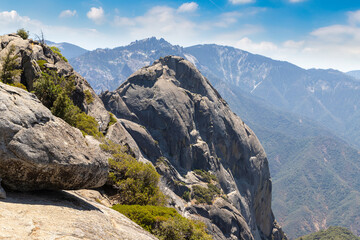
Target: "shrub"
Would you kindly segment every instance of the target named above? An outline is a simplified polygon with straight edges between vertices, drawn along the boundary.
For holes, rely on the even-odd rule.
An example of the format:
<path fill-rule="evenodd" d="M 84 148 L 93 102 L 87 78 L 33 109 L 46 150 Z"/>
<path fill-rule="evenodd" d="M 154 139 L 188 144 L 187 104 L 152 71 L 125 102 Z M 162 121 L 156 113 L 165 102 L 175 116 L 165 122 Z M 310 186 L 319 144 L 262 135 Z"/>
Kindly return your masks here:
<path fill-rule="evenodd" d="M 109 111 L 110 120 L 108 126 L 109 127 L 117 122 L 117 120 L 114 115 L 110 112 Z"/>
<path fill-rule="evenodd" d="M 213 238 L 210 235 L 206 233 L 206 229 L 205 224 L 199 221 L 195 221 L 187 219 L 178 215 L 168 219 L 168 220 L 161 223 L 159 228 L 155 230 L 155 234 L 161 239 L 166 240 L 209 240 Z"/>
<path fill-rule="evenodd" d="M 195 221 L 182 217 L 175 209 L 171 208 L 155 206 L 123 205 L 116 205 L 111 207 L 125 215 L 148 231 L 156 236 L 160 239 L 165 240 L 209 240 L 213 238 L 208 234 L 206 232 L 205 224 L 199 221 Z"/>
<path fill-rule="evenodd" d="M 159 227 L 160 223 L 167 220 L 171 217 L 178 215 L 177 211 L 175 209 L 166 207 L 154 206 L 146 205 L 148 206 L 132 205 L 122 205 L 118 204 L 113 206 L 112 208 L 128 217 L 149 232 L 153 232 L 155 228 Z"/>
<path fill-rule="evenodd" d="M 188 202 L 191 200 L 191 196 L 190 191 L 185 191 L 183 195 L 182 194 L 182 198 Z"/>
<path fill-rule="evenodd" d="M 26 91 L 28 91 L 26 87 L 24 87 L 26 86 L 21 83 L 16 82 L 12 84 L 9 84 L 9 85 L 20 88 Z"/>
<path fill-rule="evenodd" d="M 212 202 L 216 196 L 220 195 L 221 191 L 219 188 L 214 185 L 209 183 L 207 186 L 207 187 L 208 188 L 197 185 L 193 186 L 192 189 L 193 190 L 192 197 L 196 199 L 198 203 L 206 203 L 210 205 L 212 204 Z"/>
<path fill-rule="evenodd" d="M 42 71 L 43 70 L 45 69 L 45 64 L 48 62 L 45 60 L 37 60 L 37 63 Z"/>
<path fill-rule="evenodd" d="M 84 89 L 85 100 L 87 104 L 89 104 L 93 102 L 94 100 L 94 98 L 91 93 L 90 90 L 86 89 L 85 91 Z"/>
<path fill-rule="evenodd" d="M 2 69 L 0 75 L 0 81 L 1 81 L 6 84 L 13 84 L 14 82 L 14 78 L 20 75 L 22 71 L 21 69 L 16 69 L 16 65 L 17 65 L 16 61 L 19 56 L 17 55 L 11 56 L 14 54 L 15 50 L 15 46 L 13 45 L 11 45 L 8 52 L 2 59 L 3 64 L 2 65 Z"/>
<path fill-rule="evenodd" d="M 201 169 L 198 169 L 194 170 L 194 173 L 200 177 L 201 179 L 202 180 L 208 183 L 210 183 L 212 181 L 216 181 L 216 182 L 218 181 L 216 176 L 213 174 L 207 171 Z"/>
<path fill-rule="evenodd" d="M 52 51 L 56 54 L 63 60 L 66 62 L 68 62 L 68 61 L 61 53 L 60 49 L 54 46 L 52 46 L 50 47 Z"/>
<path fill-rule="evenodd" d="M 97 137 L 101 137 L 104 135 L 98 130 L 99 128 L 98 122 L 97 122 L 94 117 L 90 116 L 83 112 L 78 112 L 80 113 L 75 114 L 75 121 L 74 126 L 79 129 L 80 129 L 84 136 L 85 134 Z M 77 108 L 76 106 L 73 107 Z"/>
<path fill-rule="evenodd" d="M 116 199 L 122 204 L 136 205 L 154 205 L 161 206 L 166 204 L 166 197 L 160 190 L 158 186 L 160 176 L 155 169 L 150 163 L 146 164 L 138 161 L 128 153 L 126 153 L 127 148 L 109 141 L 106 142 L 108 143 L 100 145 L 102 149 L 112 154 L 113 158 L 109 158 L 110 171 L 108 184 L 112 185 L 117 191 Z"/>
<path fill-rule="evenodd" d="M 89 116 L 83 112 L 76 106 L 73 103 L 69 96 L 71 95 L 75 87 L 74 84 L 74 79 L 70 77 L 66 79 L 60 76 L 54 71 L 48 71 L 46 72 L 42 72 L 42 76 L 34 83 L 34 92 L 39 99 L 45 106 L 49 108 L 54 115 L 61 118 L 71 125 L 81 130 L 84 135 L 88 134 L 97 137 L 102 137 L 102 133 L 98 129 L 98 124 L 94 117 Z"/>
<path fill-rule="evenodd" d="M 43 72 L 41 77 L 35 81 L 34 86 L 34 93 L 45 106 L 50 109 L 52 108 L 53 104 L 61 93 L 62 91 L 61 87 L 60 86 L 55 84 L 54 78 L 53 74 L 48 74 Z"/>
<path fill-rule="evenodd" d="M 28 39 L 29 35 L 29 31 L 27 31 L 23 28 L 19 29 L 18 29 L 16 34 L 20 36 L 21 38 L 25 40 L 26 39 Z"/>

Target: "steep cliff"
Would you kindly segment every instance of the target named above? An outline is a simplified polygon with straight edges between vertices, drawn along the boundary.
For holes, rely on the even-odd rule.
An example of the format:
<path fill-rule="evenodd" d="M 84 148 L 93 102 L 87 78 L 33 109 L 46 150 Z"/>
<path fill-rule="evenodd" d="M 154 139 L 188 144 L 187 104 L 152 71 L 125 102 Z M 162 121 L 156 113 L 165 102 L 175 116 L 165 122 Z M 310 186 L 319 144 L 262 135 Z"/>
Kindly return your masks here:
<path fill-rule="evenodd" d="M 152 65 L 141 69 L 136 72 L 114 92 L 104 92 L 101 97 L 107 109 L 115 114 L 125 128 L 135 140 L 143 155 L 154 163 L 163 177 L 162 182 L 164 192 L 172 198 L 172 204 L 185 215 L 205 221 L 215 239 L 279 239 L 286 238 L 274 219 L 271 208 L 271 180 L 266 155 L 256 136 L 244 122 L 230 110 L 227 104 L 209 83 L 191 63 L 179 57 L 168 56 L 157 61 Z M 211 180 L 206 180 L 206 176 L 217 176 Z M 211 195 L 204 200 L 204 195 Z"/>

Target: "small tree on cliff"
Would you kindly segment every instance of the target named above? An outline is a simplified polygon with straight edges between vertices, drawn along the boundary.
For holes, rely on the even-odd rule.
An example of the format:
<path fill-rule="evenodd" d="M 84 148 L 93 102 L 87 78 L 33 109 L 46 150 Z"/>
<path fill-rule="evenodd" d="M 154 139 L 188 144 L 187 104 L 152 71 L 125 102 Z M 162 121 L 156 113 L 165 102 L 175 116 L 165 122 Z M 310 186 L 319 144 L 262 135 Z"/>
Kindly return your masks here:
<path fill-rule="evenodd" d="M 29 35 L 29 31 L 27 31 L 23 28 L 19 29 L 18 29 L 16 34 L 23 38 L 24 40 L 27 39 L 28 39 Z"/>
<path fill-rule="evenodd" d="M 15 46 L 13 45 L 11 45 L 9 50 L 5 57 L 2 58 L 2 67 L 0 75 L 0 81 L 1 81 L 6 84 L 13 84 L 14 82 L 14 78 L 20 75 L 22 71 L 21 69 L 16 69 L 16 61 L 19 56 L 17 55 L 12 56 L 15 51 Z"/>

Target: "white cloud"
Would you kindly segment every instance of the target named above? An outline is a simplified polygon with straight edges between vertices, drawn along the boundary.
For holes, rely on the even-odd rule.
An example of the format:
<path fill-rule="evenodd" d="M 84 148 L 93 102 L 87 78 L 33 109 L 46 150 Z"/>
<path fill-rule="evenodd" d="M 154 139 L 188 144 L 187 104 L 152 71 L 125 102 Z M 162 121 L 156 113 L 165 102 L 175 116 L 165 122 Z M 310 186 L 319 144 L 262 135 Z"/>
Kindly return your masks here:
<path fill-rule="evenodd" d="M 348 16 L 349 22 L 351 25 L 355 25 L 360 23 L 360 10 L 353 12 L 348 12 Z"/>
<path fill-rule="evenodd" d="M 10 11 L 6 11 L 0 12 L 0 20 L 1 24 L 8 23 L 26 23 L 30 21 L 30 18 L 26 17 L 27 16 L 23 17 L 21 16 L 14 10 Z"/>
<path fill-rule="evenodd" d="M 113 21 L 115 26 L 124 27 L 128 27 L 137 25 L 135 24 L 137 23 L 133 20 L 129 18 L 117 16 L 115 16 Z"/>
<path fill-rule="evenodd" d="M 59 16 L 61 18 L 73 17 L 74 16 L 78 13 L 77 12 L 76 10 L 70 11 L 72 10 L 65 10 L 61 12 Z"/>
<path fill-rule="evenodd" d="M 298 49 L 304 46 L 305 41 L 299 41 L 287 40 L 289 41 L 285 41 L 283 44 L 283 47 L 293 49 Z"/>
<path fill-rule="evenodd" d="M 230 3 L 235 5 L 246 4 L 253 3 L 256 1 L 254 0 L 229 0 Z"/>
<path fill-rule="evenodd" d="M 277 50 L 279 48 L 274 43 L 266 41 L 262 41 L 258 43 L 253 42 L 252 40 L 247 37 L 242 38 L 242 39 L 235 43 L 235 46 L 241 49 L 255 53 L 262 53 L 266 52 L 273 51 Z"/>
<path fill-rule="evenodd" d="M 198 6 L 198 4 L 194 2 L 187 2 L 189 3 L 185 3 L 180 6 L 177 10 L 179 12 L 193 12 L 197 10 Z"/>
<path fill-rule="evenodd" d="M 130 35 L 137 39 L 145 38 L 150 36 L 154 36 L 159 38 L 162 37 L 173 43 L 181 43 L 182 45 L 187 44 L 187 41 L 190 41 L 193 37 L 199 35 L 195 29 L 199 26 L 181 15 L 177 13 L 177 9 L 172 8 L 164 6 L 157 6 L 152 8 L 142 16 L 137 17 L 132 19 L 136 25 L 130 29 Z"/>
<path fill-rule="evenodd" d="M 229 25 L 236 23 L 238 20 L 243 14 L 239 12 L 233 11 L 235 12 L 228 12 L 221 15 L 220 14 L 219 20 L 214 23 L 215 26 L 222 27 L 229 27 Z"/>
<path fill-rule="evenodd" d="M 87 12 L 87 17 L 93 21 L 97 24 L 99 24 L 103 23 L 104 19 L 104 11 L 102 7 L 96 8 L 97 7 L 92 7 L 88 13 Z"/>
<path fill-rule="evenodd" d="M 346 44 L 346 42 L 350 43 L 352 41 L 360 41 L 360 28 L 354 26 L 346 25 L 330 25 L 332 26 L 323 27 L 315 30 L 310 34 L 320 40 L 324 43 L 333 43 L 341 45 Z"/>

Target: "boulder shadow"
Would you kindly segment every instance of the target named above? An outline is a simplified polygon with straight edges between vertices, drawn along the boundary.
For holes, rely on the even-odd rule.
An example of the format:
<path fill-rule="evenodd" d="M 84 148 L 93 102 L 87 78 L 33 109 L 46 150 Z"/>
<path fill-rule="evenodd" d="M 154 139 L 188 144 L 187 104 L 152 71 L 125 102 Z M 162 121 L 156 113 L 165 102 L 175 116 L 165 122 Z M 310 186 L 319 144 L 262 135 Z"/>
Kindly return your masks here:
<path fill-rule="evenodd" d="M 5 202 L 17 204 L 42 205 L 49 205 L 70 208 L 82 211 L 98 211 L 102 212 L 101 210 L 92 204 L 73 194 L 60 190 L 44 190 L 25 192 L 20 192 L 16 191 L 6 190 L 7 195 L 6 199 L 0 199 L 0 202 Z"/>

